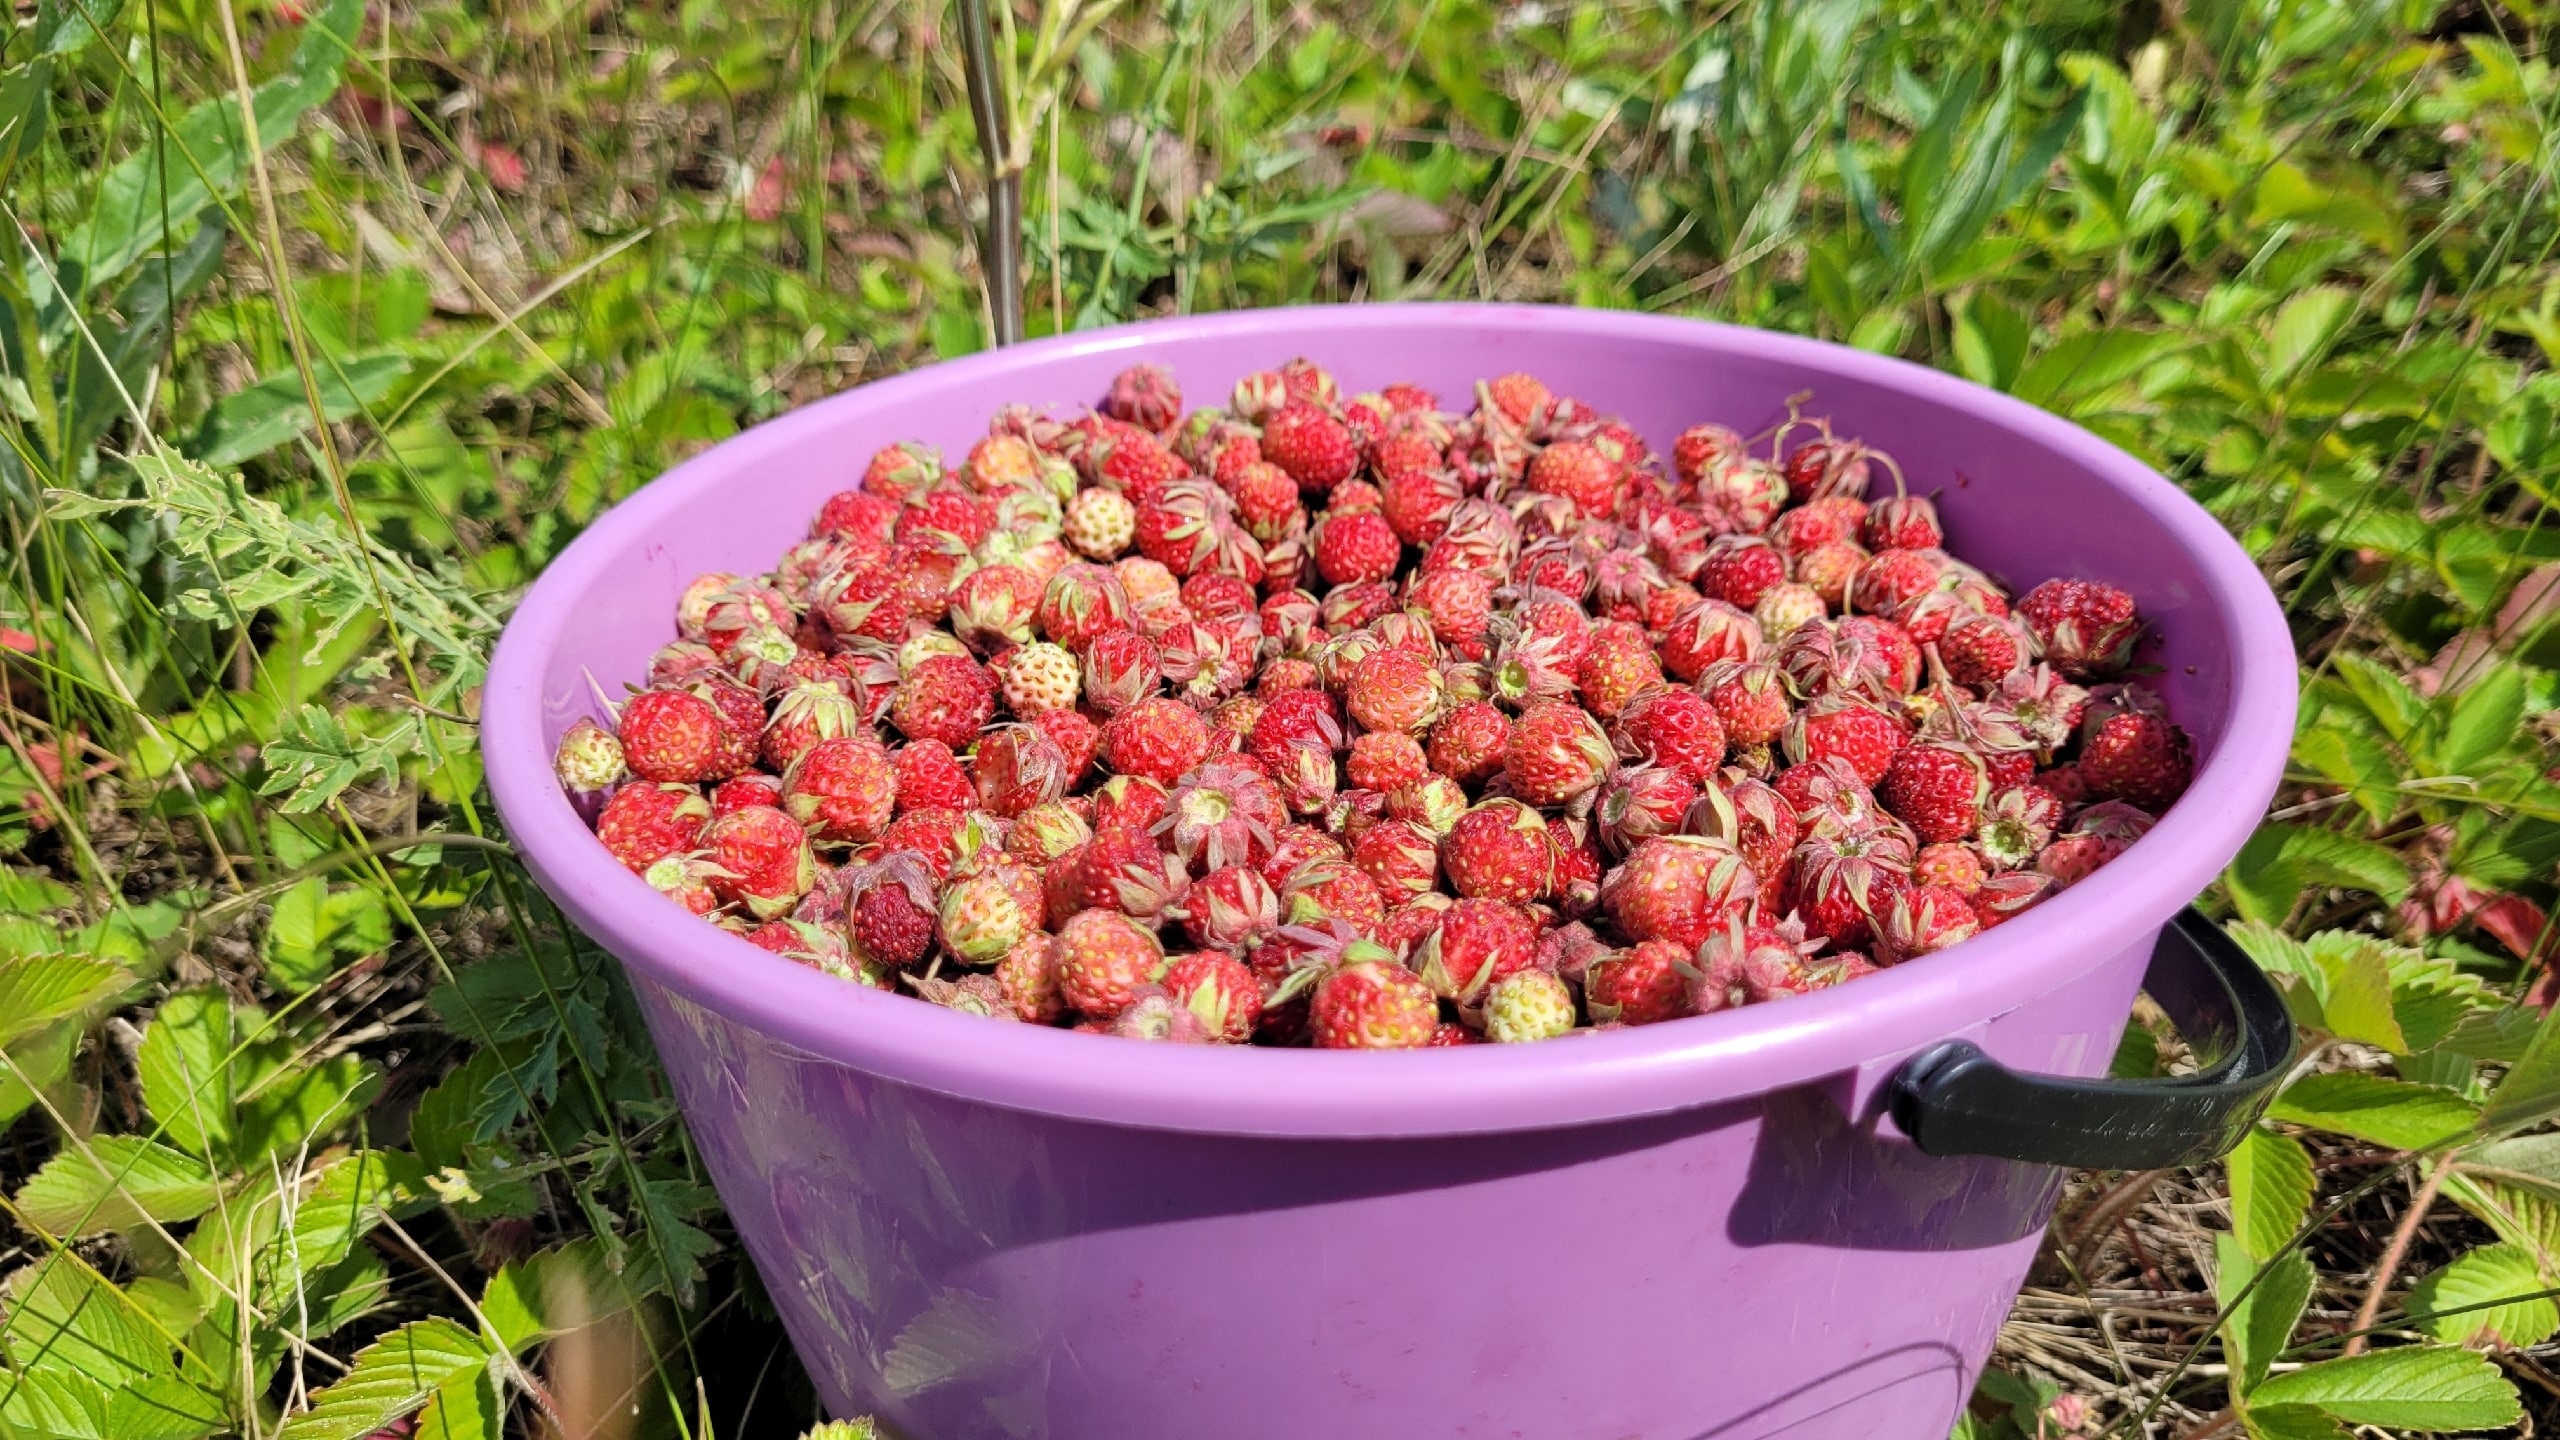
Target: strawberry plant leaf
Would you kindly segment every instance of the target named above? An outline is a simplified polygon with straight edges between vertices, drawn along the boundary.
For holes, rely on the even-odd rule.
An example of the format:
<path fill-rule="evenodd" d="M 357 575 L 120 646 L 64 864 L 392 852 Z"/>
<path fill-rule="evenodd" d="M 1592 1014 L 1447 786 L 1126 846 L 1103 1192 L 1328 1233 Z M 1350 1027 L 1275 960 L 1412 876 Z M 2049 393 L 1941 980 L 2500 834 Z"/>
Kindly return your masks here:
<path fill-rule="evenodd" d="M 503 1440 L 505 1408 L 492 1376 L 484 1369 L 454 1376 L 439 1386 L 417 1418 L 412 1440 Z"/>
<path fill-rule="evenodd" d="M 211 1206 L 217 1194 L 216 1180 L 200 1160 L 181 1151 L 137 1136 L 95 1135 L 82 1144 L 67 1144 L 20 1188 L 14 1203 L 29 1220 L 53 1234 L 66 1237 L 135 1227 L 151 1221 L 167 1224 L 193 1219 Z"/>
<path fill-rule="evenodd" d="M 2518 1348 L 2539 1344 L 2560 1329 L 2560 1303 L 2541 1293 L 2554 1287 L 2528 1247 L 2502 1242 L 2470 1251 L 2418 1281 L 2407 1308 L 2417 1327 L 2438 1340 L 2464 1344 L 2485 1336 Z"/>
<path fill-rule="evenodd" d="M 41 1367 L 66 1369 L 102 1385 L 122 1384 L 170 1371 L 171 1346 L 124 1294 L 66 1250 L 12 1273 L 6 1280 L 7 1322 L 0 1326 L 0 1350 L 21 1373 Z"/>
<path fill-rule="evenodd" d="M 2250 1440 L 2348 1440 L 2351 1433 L 2338 1421 L 2315 1406 L 2299 1404 L 2257 1405 L 2245 1406 L 2240 1413 L 2244 1429 Z"/>
<path fill-rule="evenodd" d="M 347 1373 L 312 1396 L 310 1408 L 287 1419 L 278 1440 L 359 1440 L 428 1404 L 448 1382 L 483 1375 L 499 1356 L 486 1339 L 445 1318 L 435 1317 L 406 1324 L 358 1353 Z"/>
<path fill-rule="evenodd" d="M 2312 956 L 2326 978 L 2322 1003 L 2323 1027 L 2336 1038 L 2403 1054 L 2411 1048 L 2402 1030 L 2395 1007 L 2389 964 L 2376 945 L 2312 946 Z"/>
<path fill-rule="evenodd" d="M 2308 1154 L 2297 1140 L 2263 1127 L 2251 1129 L 2227 1160 L 2233 1214 L 2232 1231 L 2249 1257 L 2261 1263 L 2285 1249 L 2307 1214 L 2314 1190 L 2314 1178 Z"/>
<path fill-rule="evenodd" d="M 2516 1059 L 2491 1093 L 2479 1121 L 2483 1137 L 2495 1137 L 2513 1133 L 2560 1113 L 2560 1023 L 2547 1016 L 2538 1023 L 2522 1055 Z"/>
<path fill-rule="evenodd" d="M 2260 1403 L 2311 1405 L 2346 1423 L 2426 1430 L 2469 1430 L 2511 1425 L 2521 1417 L 2521 1405 L 2513 1385 L 2487 1357 L 2461 1348 L 2428 1345 L 2388 1349 L 2322 1362 L 2266 1379 L 2252 1394 Z"/>
<path fill-rule="evenodd" d="M 2405 743 L 2416 733 L 2428 714 L 2428 704 L 2404 679 L 2364 655 L 2342 651 L 2333 659 L 2334 671 L 2392 740 Z"/>
<path fill-rule="evenodd" d="M 63 954 L 48 954 L 0 960 L 0 1046 L 8 1046 L 57 1022 L 80 1015 L 120 993 L 130 982 L 130 976 L 118 966 L 104 959 Z"/>
<path fill-rule="evenodd" d="M 2242 918 L 2272 924 L 2281 922 L 2306 890 L 2332 886 L 2366 891 L 2396 903 L 2407 890 L 2407 868 L 2395 850 L 2336 831 L 2277 822 L 2261 824 L 2224 873 L 2224 884 Z"/>
<path fill-rule="evenodd" d="M 2443 734 L 2433 749 L 2438 768 L 2443 774 L 2471 777 L 2483 774 L 2502 753 L 2513 744 L 2524 715 L 2525 687 L 2522 671 L 2512 664 L 2498 664 L 2454 698 Z"/>
<path fill-rule="evenodd" d="M 2233 1394 L 2243 1397 L 2263 1380 L 2274 1357 L 2284 1349 L 2311 1294 L 2316 1276 L 2309 1261 L 2297 1250 L 2287 1250 L 2261 1267 L 2253 1265 L 2237 1238 L 2228 1233 L 2217 1235 L 2216 1292 L 2225 1309 L 2221 1327 L 2233 1374 Z"/>
<path fill-rule="evenodd" d="M 173 993 L 163 1001 L 145 1031 L 135 1059 L 146 1106 L 166 1137 L 180 1148 L 210 1161 L 227 1156 L 233 1137 L 234 1097 L 230 1059 L 233 1037 L 229 998 L 218 986 Z"/>
<path fill-rule="evenodd" d="M 2272 1118 L 2329 1130 L 2399 1150 L 2423 1151 L 2459 1137 L 2477 1121 L 2480 1107 L 2456 1092 L 2354 1071 L 2308 1074 L 2293 1082 L 2268 1110 Z"/>
<path fill-rule="evenodd" d="M 2341 287 L 2322 285 L 2305 289 L 2286 302 L 2267 327 L 2265 380 L 2270 389 L 2280 389 L 2328 345 L 2350 318 L 2354 305 L 2353 293 Z"/>

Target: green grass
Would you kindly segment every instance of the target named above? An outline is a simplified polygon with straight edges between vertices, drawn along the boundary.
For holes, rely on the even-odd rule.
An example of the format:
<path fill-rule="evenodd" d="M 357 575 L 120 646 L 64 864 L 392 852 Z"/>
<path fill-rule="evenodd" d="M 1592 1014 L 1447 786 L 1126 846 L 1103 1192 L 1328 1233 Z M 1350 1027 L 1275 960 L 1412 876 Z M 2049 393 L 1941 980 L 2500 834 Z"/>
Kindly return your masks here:
<path fill-rule="evenodd" d="M 690 1154 L 615 975 L 538 901 L 481 796 L 471 713 L 488 646 L 514 595 L 598 511 L 680 458 L 793 405 L 986 339 L 975 249 L 984 195 L 954 9 L 733 0 L 652 6 L 479 6 L 303 0 L 41 0 L 0 49 L 0 183 L 14 244 L 0 275 L 0 680 L 0 1122 L 6 1122 L 0 1435 L 358 1435 L 426 1405 L 427 1434 L 510 1435 L 613 1403 L 591 1377 L 627 1369 L 647 1435 L 796 1434 L 813 1402 Z M 2558 1420 L 2560 1036 L 2537 1007 L 2560 833 L 2556 764 L 2560 308 L 2550 15 L 2534 4 L 2242 0 L 2216 5 L 1802 3 L 1298 6 L 1195 2 L 1106 14 L 1020 10 L 1014 71 L 1032 334 L 1161 313 L 1316 300 L 1499 296 L 1703 315 L 1824 336 L 1938 365 L 2064 413 L 2173 474 L 2237 533 L 2287 601 L 2305 663 L 2305 716 L 2278 808 L 2212 899 L 2295 998 L 2313 1062 L 2227 1167 L 2077 1179 L 1970 1426 L 2027 1436 L 2079 1405 L 2091 1433 L 2312 1435 Z M 2122 1066 L 2162 1063 L 2139 1032 Z"/>

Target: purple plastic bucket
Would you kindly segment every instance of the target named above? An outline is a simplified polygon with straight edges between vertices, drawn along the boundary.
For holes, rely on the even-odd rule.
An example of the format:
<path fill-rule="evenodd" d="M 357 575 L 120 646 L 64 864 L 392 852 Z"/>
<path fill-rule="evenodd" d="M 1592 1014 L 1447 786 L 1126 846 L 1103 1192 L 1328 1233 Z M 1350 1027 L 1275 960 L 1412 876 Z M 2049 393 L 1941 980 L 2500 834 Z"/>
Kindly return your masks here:
<path fill-rule="evenodd" d="M 1152 322 L 1028 344 L 870 384 L 754 429 L 653 482 L 591 526 L 534 586 L 502 637 L 482 705 L 487 778 L 533 874 L 573 921 L 626 965 L 704 1161 L 826 1402 L 914 1440 L 1326 1437 L 1941 1437 L 1961 1407 L 2036 1247 L 2063 1172 L 2046 1164 L 1922 1154 L 1882 1112 L 1896 1068 L 1935 1042 L 1965 1038 L 2016 1070 L 2093 1077 L 2107 1066 L 2158 935 L 2242 845 L 2278 780 L 2293 726 L 2295 662 L 2280 609 L 2246 555 L 2178 488 L 2090 433 L 2014 400 L 1917 366 L 1800 338 L 1635 314 L 1524 307 L 1387 305 L 1279 310 Z M 1002 401 L 1087 405 L 1134 359 L 1169 363 L 1193 395 L 1221 395 L 1240 375 L 1303 353 L 1358 390 L 1409 379 L 1461 397 L 1477 378 L 1521 368 L 1630 421 L 1658 447 L 1697 420 L 1765 427 L 1799 391 L 1939 497 L 1953 549 L 2019 589 L 2052 575 L 2104 576 L 2132 589 L 2156 629 L 2157 686 L 2200 745 L 2194 787 L 2126 856 L 2039 908 L 1953 950 L 1826 992 L 1691 1020 L 1531 1046 L 1369 1054 L 1152 1046 L 982 1020 L 829 979 L 688 918 L 613 861 L 580 823 L 548 770 L 552 740 L 643 671 L 692 575 L 765 570 L 878 446 L 906 437 L 963 450 Z"/>

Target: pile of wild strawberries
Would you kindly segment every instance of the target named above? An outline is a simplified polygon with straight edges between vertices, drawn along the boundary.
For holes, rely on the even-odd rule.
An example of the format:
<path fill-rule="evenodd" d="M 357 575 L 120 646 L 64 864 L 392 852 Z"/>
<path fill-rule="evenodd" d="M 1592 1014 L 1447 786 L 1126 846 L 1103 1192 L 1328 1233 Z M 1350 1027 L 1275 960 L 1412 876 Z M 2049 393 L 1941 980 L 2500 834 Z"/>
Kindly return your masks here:
<path fill-rule="evenodd" d="M 1325 370 L 1299 359 L 1242 380 L 1224 409 L 1185 410 L 1173 376 L 1143 363 L 1118 376 L 1097 410 L 1065 420 L 1009 405 L 954 470 L 922 443 L 885 448 L 765 576 L 703 575 L 683 592 L 677 630 L 609 731 L 583 721 L 560 742 L 556 769 L 612 854 L 675 902 L 781 956 L 850 980 L 995 1018 L 1162 1040 L 1381 1048 L 1547 1039 L 1587 1027 L 1647 1024 L 1820 989 L 1958 943 L 2088 874 L 2138 838 L 2189 782 L 2191 741 L 2124 672 L 2142 624 L 2127 593 L 2097 580 L 2048 579 L 2017 599 L 1946 551 L 1936 510 L 1881 453 L 1798 414 L 1761 443 L 1711 423 L 1681 433 L 1666 462 L 1624 424 L 1521 373 L 1482 381 L 1464 415 L 1410 384 L 1346 398 Z"/>

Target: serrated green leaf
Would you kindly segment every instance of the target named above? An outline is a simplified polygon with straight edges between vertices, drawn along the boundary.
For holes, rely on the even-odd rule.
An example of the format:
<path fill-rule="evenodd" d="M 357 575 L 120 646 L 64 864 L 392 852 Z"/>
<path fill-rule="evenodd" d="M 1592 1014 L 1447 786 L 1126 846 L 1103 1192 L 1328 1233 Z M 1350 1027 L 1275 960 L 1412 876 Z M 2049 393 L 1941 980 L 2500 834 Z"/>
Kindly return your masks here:
<path fill-rule="evenodd" d="M 312 1396 L 311 1408 L 286 1420 L 278 1440 L 359 1440 L 426 1405 L 447 1383 L 487 1371 L 496 1353 L 485 1339 L 440 1316 L 406 1324 L 358 1353 L 346 1374 Z"/>
<path fill-rule="evenodd" d="M 2485 1334 L 2514 1347 L 2537 1345 L 2560 1329 L 2560 1304 L 2544 1292 L 2555 1288 L 2528 1247 L 2502 1242 L 2470 1251 L 2422 1279 L 2414 1289 L 2407 1308 L 2418 1328 L 2439 1340 L 2465 1344 Z"/>
<path fill-rule="evenodd" d="M 2393 1001 L 2393 991 L 2387 958 L 2374 946 L 2315 948 L 2314 959 L 2326 975 L 2322 1005 L 2323 1029 L 2336 1038 L 2402 1054 L 2410 1048 L 2402 1032 Z"/>
<path fill-rule="evenodd" d="M 2351 1433 L 2342 1424 L 2312 1405 L 2252 1405 L 2243 1409 L 2241 1416 L 2245 1433 L 2253 1440 L 2349 1440 Z"/>
<path fill-rule="evenodd" d="M 2539 1020 L 2525 1049 L 2491 1092 L 2480 1119 L 2481 1135 L 2491 1138 L 2514 1133 L 2560 1113 L 2560 1022 L 2546 1015 Z"/>
<path fill-rule="evenodd" d="M 331 1126 L 346 1122 L 361 1110 L 381 1081 L 380 1073 L 354 1055 L 339 1055 L 316 1063 L 292 1065 L 277 1069 L 243 1089 L 237 1112 L 238 1153 L 243 1162 L 297 1146 Z"/>
<path fill-rule="evenodd" d="M 2065 337 L 2028 362 L 2018 378 L 2013 393 L 2033 403 L 2068 412 L 2078 400 L 2115 387 L 2194 342 L 2170 332 L 2112 326 Z"/>
<path fill-rule="evenodd" d="M 130 1228 L 151 1221 L 167 1224 L 193 1219 L 212 1205 L 217 1191 L 216 1180 L 199 1158 L 136 1136 L 95 1135 L 82 1144 L 68 1143 L 19 1189 L 14 1203 L 31 1221 L 53 1234 L 64 1237 Z"/>
<path fill-rule="evenodd" d="M 481 1314 L 509 1351 L 520 1353 L 529 1345 L 625 1307 L 618 1278 L 610 1274 L 600 1247 L 595 1241 L 580 1241 L 510 1263 L 490 1278 L 479 1303 Z"/>
<path fill-rule="evenodd" d="M 2425 720 L 2430 706 L 2404 679 L 2365 656 L 2343 650 L 2333 657 L 2333 666 L 2337 674 L 2391 739 L 2405 744 Z"/>
<path fill-rule="evenodd" d="M 2447 775 L 2478 776 L 2492 768 L 2502 753 L 2515 744 L 2524 715 L 2525 680 L 2520 668 L 2500 662 L 2453 699 L 2442 738 L 2434 748 L 2438 768 Z"/>
<path fill-rule="evenodd" d="M 2226 1161 L 2233 1213 L 2233 1231 L 2247 1256 L 2261 1264 L 2284 1249 L 2307 1216 L 2314 1191 L 2314 1177 L 2309 1157 L 2298 1141 L 2262 1127 L 2250 1129 Z"/>
<path fill-rule="evenodd" d="M 172 1144 L 211 1161 L 227 1155 L 233 1138 L 233 1094 L 230 1059 L 233 1035 L 229 998 L 218 986 L 177 992 L 163 1001 L 146 1029 L 136 1058 L 146 1107 Z"/>
<path fill-rule="evenodd" d="M 2269 1114 L 2276 1119 L 2325 1129 L 2400 1150 L 2424 1150 L 2465 1135 L 2478 1118 L 2480 1108 L 2456 1092 L 2354 1071 L 2306 1074 L 2287 1088 L 2270 1107 Z"/>
<path fill-rule="evenodd" d="M 2422 1430 L 2474 1430 L 2513 1424 L 2521 1415 L 2521 1404 L 2512 1384 L 2486 1356 L 2460 1348 L 2428 1345 L 2388 1349 L 2326 1361 L 2266 1379 L 2253 1394 L 2262 1404 L 2310 1404 L 2349 1424 L 2403 1427 Z"/>
<path fill-rule="evenodd" d="M 453 1377 L 439 1386 L 418 1418 L 412 1440 L 503 1440 L 505 1409 L 492 1376 L 485 1369 Z"/>
<path fill-rule="evenodd" d="M 2235 1236 L 2217 1234 L 2216 1294 L 2225 1311 L 2222 1323 L 2225 1349 L 2237 1379 L 2236 1392 L 2244 1395 L 2263 1380 L 2271 1362 L 2286 1346 L 2312 1291 L 2315 1278 L 2313 1268 L 2298 1250 L 2288 1250 L 2262 1266 L 2254 1265 Z"/>
<path fill-rule="evenodd" d="M 2280 388 L 2321 352 L 2348 321 L 2354 306 L 2354 294 L 2340 286 L 2313 286 L 2294 295 L 2280 309 L 2268 326 L 2266 337 L 2267 364 L 2265 378 L 2270 389 Z"/>
<path fill-rule="evenodd" d="M 2272 924 L 2282 921 L 2306 890 L 2331 886 L 2364 890 L 2396 903 L 2407 890 L 2407 866 L 2397 852 L 2376 843 L 2319 827 L 2272 822 L 2260 825 L 2224 874 L 2224 884 L 2243 919 Z"/>
<path fill-rule="evenodd" d="M 85 956 L 52 953 L 0 961 L 0 1047 L 5 1047 L 56 1022 L 81 1015 L 122 991 L 132 978 L 122 968 L 106 960 Z"/>
<path fill-rule="evenodd" d="M 41 1368 L 67 1369 L 111 1386 L 170 1371 L 171 1345 L 123 1294 L 68 1252 L 57 1252 L 6 1277 L 6 1314 L 0 1326 L 0 1349 L 21 1372 Z"/>
<path fill-rule="evenodd" d="M 98 1377 L 54 1368 L 31 1370 L 0 1386 L 0 1432 L 16 1440 L 195 1440 L 230 1428 L 230 1416 L 218 1399 L 180 1380 L 166 1376 L 135 1377 L 113 1385 L 102 1384 Z"/>

